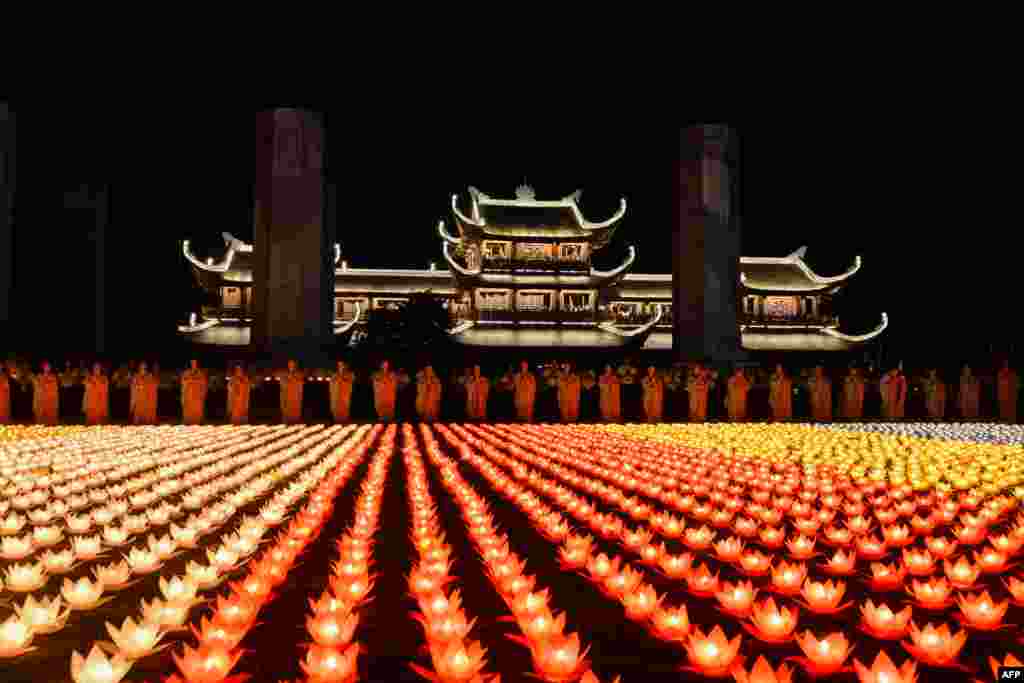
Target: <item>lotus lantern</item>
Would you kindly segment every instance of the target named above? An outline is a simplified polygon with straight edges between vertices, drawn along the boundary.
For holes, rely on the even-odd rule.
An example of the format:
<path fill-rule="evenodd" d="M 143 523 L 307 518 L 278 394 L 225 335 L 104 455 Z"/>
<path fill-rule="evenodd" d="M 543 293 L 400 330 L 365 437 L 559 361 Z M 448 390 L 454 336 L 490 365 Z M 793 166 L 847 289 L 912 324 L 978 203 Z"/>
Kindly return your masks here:
<path fill-rule="evenodd" d="M 108 658 L 99 646 L 94 645 L 86 658 L 76 651 L 71 654 L 71 675 L 74 683 L 118 683 L 126 676 L 131 667 L 131 663 L 118 655 Z"/>

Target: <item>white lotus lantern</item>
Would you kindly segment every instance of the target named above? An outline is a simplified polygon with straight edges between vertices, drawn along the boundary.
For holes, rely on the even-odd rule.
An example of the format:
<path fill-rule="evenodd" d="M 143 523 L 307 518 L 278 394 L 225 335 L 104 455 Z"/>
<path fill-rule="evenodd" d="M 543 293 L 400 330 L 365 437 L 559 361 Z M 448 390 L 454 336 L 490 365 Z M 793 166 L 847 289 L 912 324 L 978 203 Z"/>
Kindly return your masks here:
<path fill-rule="evenodd" d="M 87 577 L 83 577 L 74 582 L 69 579 L 64 579 L 61 590 L 61 595 L 73 610 L 81 611 L 90 610 L 96 607 L 101 603 L 104 587 L 101 581 L 92 581 Z"/>
<path fill-rule="evenodd" d="M 130 661 L 142 658 L 154 653 L 165 634 L 158 625 L 146 622 L 136 623 L 131 617 L 127 617 L 123 622 L 120 630 L 108 622 L 104 625 L 113 642 L 113 649 L 125 659 Z"/>
<path fill-rule="evenodd" d="M 163 563 L 153 550 L 133 547 L 125 558 L 131 568 L 133 573 L 138 575 L 151 573 L 157 571 L 162 567 Z"/>
<path fill-rule="evenodd" d="M 14 604 L 13 609 L 18 618 L 32 630 L 33 634 L 37 635 L 52 634 L 62 629 L 66 623 L 71 609 L 61 610 L 63 604 L 60 598 L 56 597 L 52 599 L 42 598 L 37 602 L 33 595 L 28 595 L 22 605 Z"/>
<path fill-rule="evenodd" d="M 29 534 L 21 536 L 6 536 L 0 539 L 0 558 L 7 560 L 18 560 L 26 558 L 33 553 L 34 549 L 33 537 Z"/>
<path fill-rule="evenodd" d="M 12 615 L 0 625 L 0 659 L 7 659 L 17 657 L 34 649 L 30 645 L 34 635 L 31 627 L 26 624 L 16 615 Z"/>
<path fill-rule="evenodd" d="M 167 602 L 155 598 L 151 603 L 142 600 L 140 608 L 144 622 L 162 627 L 167 630 L 174 630 L 182 628 L 187 621 L 191 605 Z"/>
<path fill-rule="evenodd" d="M 82 560 L 89 560 L 98 558 L 103 553 L 101 537 L 97 535 L 91 536 L 77 537 L 71 538 L 71 545 L 77 559 Z"/>
<path fill-rule="evenodd" d="M 75 651 L 72 653 L 71 664 L 71 675 L 74 683 L 119 683 L 127 674 L 131 668 L 132 664 L 119 655 L 115 655 L 109 659 L 103 651 L 98 646 L 94 644 L 87 658 Z"/>
<path fill-rule="evenodd" d="M 133 573 L 131 566 L 126 561 L 122 561 L 102 566 L 98 566 L 93 569 L 93 576 L 103 585 L 106 590 L 116 591 L 125 589 L 132 583 Z"/>
<path fill-rule="evenodd" d="M 113 547 L 120 547 L 126 544 L 130 540 L 131 535 L 124 527 L 106 526 L 103 530 L 103 540 L 106 545 Z"/>
<path fill-rule="evenodd" d="M 193 579 L 187 575 L 183 578 L 176 576 L 171 578 L 169 581 L 160 576 L 158 583 L 159 588 L 163 596 L 169 603 L 193 603 L 196 599 L 198 587 Z"/>
<path fill-rule="evenodd" d="M 65 549 L 58 552 L 48 551 L 44 552 L 39 558 L 48 574 L 63 574 L 72 570 L 75 565 L 75 554 L 69 549 Z"/>
<path fill-rule="evenodd" d="M 217 586 L 220 582 L 220 575 L 216 567 L 212 565 L 202 565 L 190 560 L 186 567 L 186 575 L 194 581 L 199 590 L 206 590 Z"/>
<path fill-rule="evenodd" d="M 170 527 L 171 536 L 179 547 L 186 548 L 196 548 L 200 537 L 199 531 L 190 527 L 180 527 L 172 523 Z"/>
<path fill-rule="evenodd" d="M 15 564 L 7 568 L 5 577 L 8 590 L 22 593 L 33 592 L 43 587 L 48 580 L 48 576 L 41 562 L 35 563 Z"/>
<path fill-rule="evenodd" d="M 38 526 L 33 529 L 33 542 L 37 547 L 46 548 L 56 545 L 63 540 L 63 532 L 61 528 L 57 526 Z"/>
<path fill-rule="evenodd" d="M 88 533 L 91 529 L 93 525 L 93 521 L 90 515 L 72 515 L 65 518 L 65 521 L 67 528 L 71 533 L 80 534 Z"/>

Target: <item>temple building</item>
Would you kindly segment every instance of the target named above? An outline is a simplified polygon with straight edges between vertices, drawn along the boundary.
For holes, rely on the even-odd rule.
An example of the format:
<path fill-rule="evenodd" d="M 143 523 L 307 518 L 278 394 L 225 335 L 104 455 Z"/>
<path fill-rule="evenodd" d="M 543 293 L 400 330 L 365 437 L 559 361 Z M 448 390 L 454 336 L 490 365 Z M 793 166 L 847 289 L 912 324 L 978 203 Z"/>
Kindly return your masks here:
<path fill-rule="evenodd" d="M 452 317 L 449 333 L 455 342 L 475 347 L 672 349 L 672 275 L 631 273 L 637 250 L 631 245 L 619 266 L 605 272 L 592 267 L 592 255 L 606 246 L 627 212 L 625 199 L 611 217 L 594 223 L 585 218 L 578 203 L 580 192 L 555 200 L 537 200 L 531 187 L 521 185 L 513 199 L 497 199 L 469 187 L 467 203 L 452 195 L 453 232 L 441 221 L 436 228 L 446 269 L 349 269 L 340 245 L 335 245 L 334 313 L 336 334 L 356 332 L 371 310 L 404 305 L 414 293 L 428 292 L 442 300 Z M 840 333 L 830 298 L 861 268 L 859 256 L 849 271 L 829 278 L 815 274 L 805 262 L 803 248 L 784 258 L 742 257 L 740 265 L 740 328 L 743 347 L 752 351 L 841 351 L 856 348 L 881 334 L 888 322 L 884 313 L 879 327 L 865 335 Z M 201 286 L 217 300 L 178 329 L 199 344 L 248 345 L 252 321 L 253 247 L 225 233 L 225 254 L 219 259 L 199 259 L 184 241 L 182 250 Z"/>

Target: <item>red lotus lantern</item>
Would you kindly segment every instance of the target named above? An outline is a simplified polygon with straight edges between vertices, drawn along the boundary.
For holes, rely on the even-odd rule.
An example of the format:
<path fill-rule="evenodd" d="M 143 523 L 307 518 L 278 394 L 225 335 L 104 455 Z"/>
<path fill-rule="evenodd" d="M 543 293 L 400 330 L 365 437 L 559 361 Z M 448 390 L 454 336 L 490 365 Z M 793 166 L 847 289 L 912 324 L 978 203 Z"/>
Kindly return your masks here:
<path fill-rule="evenodd" d="M 771 597 L 760 603 L 753 606 L 750 623 L 743 623 L 744 628 L 753 636 L 763 642 L 774 644 L 786 643 L 792 640 L 794 632 L 798 624 L 798 616 L 796 611 L 783 607 L 779 608 Z"/>
<path fill-rule="evenodd" d="M 723 678 L 728 677 L 739 653 L 742 637 L 738 635 L 730 641 L 719 626 L 715 626 L 707 636 L 699 628 L 695 628 L 685 646 L 690 664 L 686 669 L 713 678 Z"/>
<path fill-rule="evenodd" d="M 887 606 L 880 603 L 877 607 L 870 599 L 861 607 L 862 619 L 859 627 L 870 635 L 883 640 L 897 640 L 906 634 L 912 614 L 912 609 L 908 606 L 896 614 Z"/>
<path fill-rule="evenodd" d="M 961 590 L 969 590 L 973 588 L 980 574 L 980 568 L 972 565 L 966 558 L 961 556 L 955 564 L 949 562 L 949 560 L 944 560 L 944 568 L 946 576 L 950 581 L 954 588 Z"/>
<path fill-rule="evenodd" d="M 745 619 L 750 616 L 753 603 L 758 591 L 750 581 L 738 583 L 734 585 L 727 582 L 723 584 L 721 590 L 714 595 L 720 604 L 720 610 L 739 619 Z"/>
<path fill-rule="evenodd" d="M 820 583 L 807 579 L 803 586 L 801 593 L 804 599 L 803 607 L 816 614 L 825 615 L 836 614 L 850 607 L 854 603 L 850 602 L 840 604 L 845 593 L 845 584 L 841 581 L 827 581 Z"/>
<path fill-rule="evenodd" d="M 849 670 L 844 665 L 851 652 L 851 646 L 842 633 L 833 633 L 820 640 L 815 637 L 811 631 L 806 631 L 795 639 L 805 656 L 792 658 L 801 665 L 810 677 L 814 678 L 834 675 Z"/>
<path fill-rule="evenodd" d="M 935 578 L 925 582 L 915 580 L 911 581 L 911 587 L 906 590 L 915 600 L 914 604 L 926 610 L 941 611 L 946 609 L 953 604 L 952 593 L 952 586 L 945 578 Z"/>
<path fill-rule="evenodd" d="M 963 630 L 953 636 L 945 623 L 937 628 L 931 624 L 927 624 L 923 631 L 918 629 L 915 624 L 911 621 L 910 630 L 911 643 L 903 643 L 903 647 L 919 662 L 933 667 L 944 668 L 960 668 L 957 658 L 966 641 L 967 635 Z"/>
<path fill-rule="evenodd" d="M 884 592 L 900 590 L 902 586 L 907 573 L 907 568 L 897 562 L 891 565 L 875 562 L 870 565 L 872 576 L 869 584 L 871 589 L 876 592 Z"/>
<path fill-rule="evenodd" d="M 851 575 L 855 572 L 857 557 L 856 555 L 840 549 L 836 551 L 827 563 L 821 566 L 822 571 L 834 576 L 847 576 Z"/>
<path fill-rule="evenodd" d="M 998 603 L 994 602 L 988 592 L 988 590 L 979 595 L 975 594 L 960 595 L 956 598 L 961 610 L 955 616 L 962 624 L 976 630 L 987 631 L 994 631 L 1003 627 L 1002 621 L 1009 607 L 1009 600 Z"/>
<path fill-rule="evenodd" d="M 307 651 L 305 659 L 300 664 L 302 669 L 313 682 L 320 683 L 352 683 L 358 675 L 357 664 L 359 645 L 353 644 L 343 651 L 314 644 Z"/>

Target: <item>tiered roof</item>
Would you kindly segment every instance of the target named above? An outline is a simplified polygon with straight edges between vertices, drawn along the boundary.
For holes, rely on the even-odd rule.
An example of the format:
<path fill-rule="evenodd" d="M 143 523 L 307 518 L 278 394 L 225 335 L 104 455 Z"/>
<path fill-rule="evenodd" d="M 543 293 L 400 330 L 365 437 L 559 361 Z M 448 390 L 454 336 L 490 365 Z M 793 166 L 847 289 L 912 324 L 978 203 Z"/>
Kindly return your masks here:
<path fill-rule="evenodd" d="M 515 199 L 496 199 L 472 187 L 469 188 L 470 206 L 468 215 L 460 207 L 457 193 L 452 195 L 451 205 L 460 237 L 472 241 L 485 239 L 506 240 L 528 239 L 534 241 L 571 239 L 590 242 L 597 249 L 607 244 L 625 213 L 627 200 L 621 199 L 617 212 L 605 221 L 593 222 L 585 218 L 578 204 L 581 190 L 557 200 L 537 200 L 533 189 L 525 185 L 517 188 Z"/>
<path fill-rule="evenodd" d="M 804 246 L 785 257 L 741 257 L 741 284 L 747 290 L 759 292 L 771 292 L 791 294 L 808 294 L 820 292 L 834 292 L 861 268 L 861 258 L 856 256 L 853 265 L 846 271 L 836 276 L 821 276 L 814 272 L 803 259 L 808 247 Z"/>

